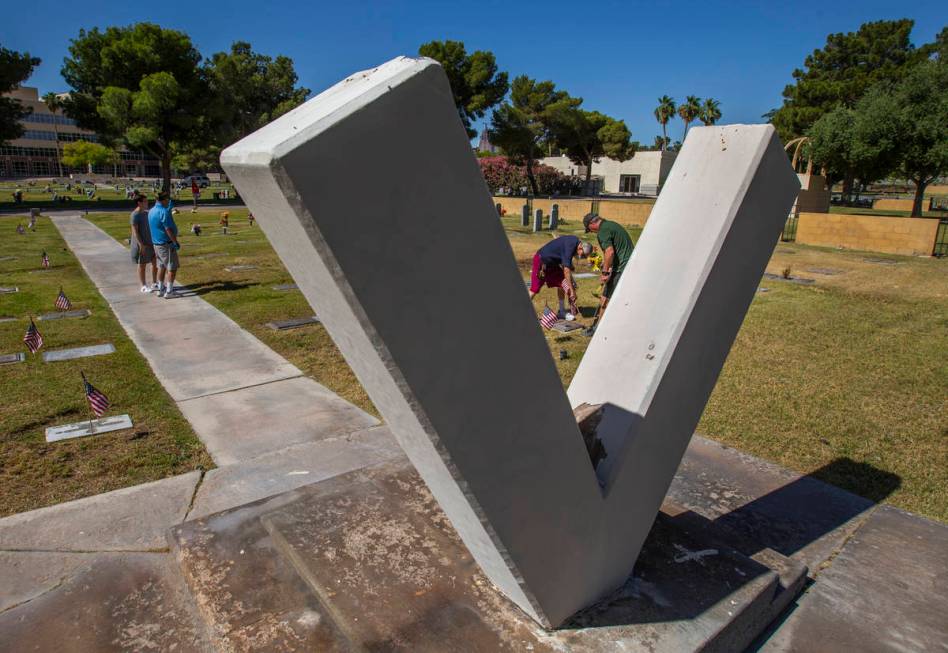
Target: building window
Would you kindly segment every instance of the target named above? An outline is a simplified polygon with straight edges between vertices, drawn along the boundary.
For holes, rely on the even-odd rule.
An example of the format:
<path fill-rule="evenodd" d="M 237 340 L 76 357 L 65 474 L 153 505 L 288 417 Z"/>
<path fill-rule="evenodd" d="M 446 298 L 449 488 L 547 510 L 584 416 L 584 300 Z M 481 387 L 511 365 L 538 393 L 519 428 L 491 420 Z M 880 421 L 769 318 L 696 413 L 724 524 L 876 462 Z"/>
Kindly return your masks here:
<path fill-rule="evenodd" d="M 33 161 L 32 163 L 33 175 L 38 176 L 50 176 L 50 166 L 48 162 L 44 161 Z"/>
<path fill-rule="evenodd" d="M 61 115 L 57 115 L 41 113 L 31 113 L 22 119 L 26 122 L 45 124 L 72 125 L 76 125 L 76 121 Z"/>
<path fill-rule="evenodd" d="M 29 167 L 27 161 L 13 161 L 13 176 L 27 176 L 29 173 Z"/>
<path fill-rule="evenodd" d="M 619 192 L 624 193 L 638 193 L 640 188 L 640 175 L 620 175 L 619 182 Z"/>

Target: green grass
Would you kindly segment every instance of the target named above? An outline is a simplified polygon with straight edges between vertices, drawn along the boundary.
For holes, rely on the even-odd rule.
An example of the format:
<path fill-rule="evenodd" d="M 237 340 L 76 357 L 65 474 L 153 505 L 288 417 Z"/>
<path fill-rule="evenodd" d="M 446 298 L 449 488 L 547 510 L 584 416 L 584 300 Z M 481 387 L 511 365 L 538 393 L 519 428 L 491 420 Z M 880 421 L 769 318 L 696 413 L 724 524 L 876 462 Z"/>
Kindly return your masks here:
<path fill-rule="evenodd" d="M 880 265 L 863 260 L 880 255 L 780 244 L 768 269 L 778 274 L 787 266 L 796 275 L 819 279 L 812 287 L 765 280 L 768 292 L 756 296 L 700 423 L 699 433 L 804 473 L 810 473 L 854 492 L 948 522 L 948 289 L 948 261 L 889 256 L 897 265 Z M 231 234 L 225 237 L 216 226 L 218 213 L 180 214 L 182 231 L 195 219 L 205 227 L 205 236 L 184 238 L 181 280 L 208 291 L 202 296 L 324 385 L 365 409 L 376 412 L 321 325 L 280 333 L 265 328 L 266 321 L 310 315 L 312 310 L 298 292 L 272 291 L 272 285 L 292 282 L 259 229 L 248 227 L 244 210 L 230 210 Z M 564 385 L 569 383 L 589 342 L 582 336 L 546 332 L 546 338 Z M 533 234 L 513 217 L 503 219 L 515 258 L 526 279 L 533 253 L 552 236 L 547 232 Z M 588 320 L 599 301 L 597 279 L 579 280 L 579 302 Z M 126 215 L 95 216 L 95 221 L 120 240 L 127 236 Z M 260 268 L 238 273 L 225 272 L 224 265 L 249 262 Z M 538 312 L 545 302 L 556 304 L 552 288 L 535 299 Z M 576 220 L 563 224 L 561 232 L 581 234 L 582 227 Z M 840 273 L 831 277 L 807 271 L 811 268 L 832 268 Z M 642 230 L 629 229 L 634 241 Z"/>
<path fill-rule="evenodd" d="M 76 309 L 87 308 L 93 313 L 88 318 L 35 322 L 45 341 L 42 349 L 35 355 L 28 354 L 27 362 L 0 366 L 0 384 L 4 390 L 0 402 L 0 516 L 7 515 L 190 471 L 199 467 L 210 468 L 214 465 L 189 425 L 150 370 L 147 363 L 123 330 L 48 218 L 39 219 L 36 231 L 19 237 L 14 227 L 22 218 L 0 216 L 0 257 L 14 256 L 15 260 L 0 260 L 0 287 L 18 286 L 21 292 L 0 295 L 0 316 L 16 317 L 16 321 L 0 322 L 0 353 L 27 352 L 22 339 L 28 324 L 28 317 L 53 312 L 60 285 Z M 112 400 L 111 414 L 130 413 L 135 429 L 55 443 L 45 443 L 45 427 L 88 419 L 89 414 L 79 371 Z M 105 343 L 112 342 L 116 348 L 115 354 L 45 364 L 40 355 L 48 350 Z M 46 271 L 41 268 L 41 253 L 45 248 L 53 266 Z"/>
<path fill-rule="evenodd" d="M 108 209 L 113 209 L 119 206 L 132 208 L 132 201 L 126 199 L 124 190 L 100 186 L 96 191 L 95 198 L 88 200 L 83 192 L 90 186 L 74 184 L 72 190 L 67 192 L 64 184 L 51 184 L 51 188 L 60 195 L 67 195 L 72 199 L 68 202 L 53 203 L 53 194 L 45 192 L 46 182 L 37 182 L 31 186 L 26 183 L 0 182 L 0 209 L 9 211 L 14 210 L 28 212 L 30 208 L 74 210 L 102 210 L 103 205 Z M 201 189 L 201 202 L 227 203 L 240 203 L 234 196 L 234 187 L 230 184 L 213 184 L 208 188 Z M 178 199 L 179 203 L 191 205 L 190 188 L 181 189 Z M 213 200 L 213 193 L 223 190 L 230 190 L 231 200 Z M 139 184 L 135 186 L 151 197 L 154 193 L 151 184 Z M 23 193 L 23 203 L 15 204 L 12 193 L 19 188 Z M 125 186 L 118 181 L 117 186 Z"/>

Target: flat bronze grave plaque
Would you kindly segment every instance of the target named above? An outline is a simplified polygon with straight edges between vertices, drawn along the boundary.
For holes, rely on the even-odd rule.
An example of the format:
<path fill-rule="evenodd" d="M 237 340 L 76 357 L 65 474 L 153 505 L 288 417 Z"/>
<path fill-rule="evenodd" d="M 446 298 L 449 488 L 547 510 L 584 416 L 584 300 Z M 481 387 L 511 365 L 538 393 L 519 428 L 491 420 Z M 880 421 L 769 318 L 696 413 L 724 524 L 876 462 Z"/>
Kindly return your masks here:
<path fill-rule="evenodd" d="M 251 265 L 240 265 L 226 266 L 224 269 L 229 272 L 233 272 L 253 270 L 258 269 L 256 265 Z"/>
<path fill-rule="evenodd" d="M 308 317 L 270 322 L 265 325 L 274 330 L 287 330 L 319 323 L 318 317 L 314 316 Z"/>
<path fill-rule="evenodd" d="M 289 284 L 281 284 L 273 286 L 272 287 L 273 290 L 282 291 L 287 291 L 298 290 L 298 286 L 294 282 Z"/>
<path fill-rule="evenodd" d="M 574 321 L 570 321 L 560 320 L 553 325 L 552 330 L 561 331 L 559 332 L 568 333 L 580 329 L 584 329 L 584 326 Z"/>

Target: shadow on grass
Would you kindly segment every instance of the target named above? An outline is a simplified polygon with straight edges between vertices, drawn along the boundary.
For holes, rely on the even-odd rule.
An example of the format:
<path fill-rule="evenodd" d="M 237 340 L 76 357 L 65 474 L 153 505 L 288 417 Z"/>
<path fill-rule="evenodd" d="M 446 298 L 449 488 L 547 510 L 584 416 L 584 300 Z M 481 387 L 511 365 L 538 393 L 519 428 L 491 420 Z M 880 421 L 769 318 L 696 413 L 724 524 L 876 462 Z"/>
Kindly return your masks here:
<path fill-rule="evenodd" d="M 213 292 L 242 290 L 251 287 L 259 285 L 258 283 L 249 283 L 237 282 L 226 280 L 213 280 L 209 281 L 193 283 L 180 287 L 180 292 L 187 297 L 191 295 L 198 296 Z"/>

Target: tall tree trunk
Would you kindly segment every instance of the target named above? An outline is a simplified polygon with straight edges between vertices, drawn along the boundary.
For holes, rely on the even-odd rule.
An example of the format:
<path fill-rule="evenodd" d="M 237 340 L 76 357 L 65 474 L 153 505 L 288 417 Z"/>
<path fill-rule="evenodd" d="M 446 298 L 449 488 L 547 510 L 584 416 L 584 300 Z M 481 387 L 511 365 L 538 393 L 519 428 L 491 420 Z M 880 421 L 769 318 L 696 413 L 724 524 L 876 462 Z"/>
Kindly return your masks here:
<path fill-rule="evenodd" d="M 592 195 L 591 184 L 591 171 L 593 162 L 591 157 L 589 157 L 586 162 L 587 166 L 584 187 L 584 194 L 588 196 Z"/>
<path fill-rule="evenodd" d="M 842 192 L 846 202 L 849 203 L 852 199 L 852 191 L 854 183 L 854 174 L 851 170 L 847 170 L 844 176 Z"/>
<path fill-rule="evenodd" d="M 532 190 L 534 196 L 539 196 L 539 191 L 538 184 L 534 175 L 533 168 L 534 161 L 530 157 L 526 161 L 526 170 L 527 176 L 531 186 Z"/>
<path fill-rule="evenodd" d="M 922 178 L 912 180 L 916 183 L 916 190 L 915 192 L 911 217 L 922 217 L 923 209 L 924 192 L 927 187 L 928 182 Z"/>
<path fill-rule="evenodd" d="M 162 191 L 170 193 L 171 183 L 171 155 L 169 150 L 163 150 L 161 154 Z"/>
<path fill-rule="evenodd" d="M 666 151 L 667 144 L 668 140 L 667 135 L 667 121 L 661 123 L 663 131 L 663 139 L 661 147 L 661 151 Z"/>
<path fill-rule="evenodd" d="M 60 152 L 60 148 L 58 134 L 58 128 L 55 122 L 55 115 L 54 118 L 54 129 L 55 141 L 56 157 L 58 169 L 58 175 L 61 179 L 63 177 L 62 162 Z"/>

